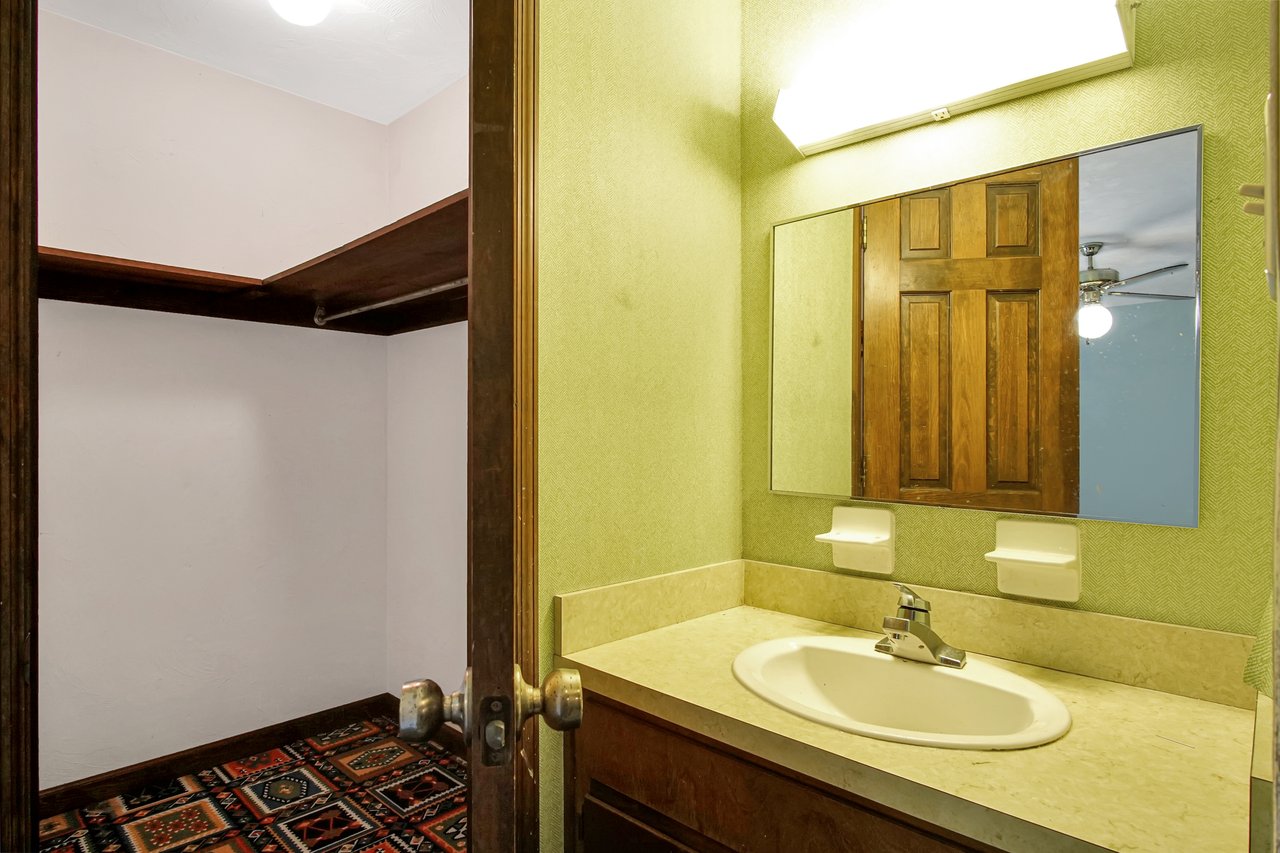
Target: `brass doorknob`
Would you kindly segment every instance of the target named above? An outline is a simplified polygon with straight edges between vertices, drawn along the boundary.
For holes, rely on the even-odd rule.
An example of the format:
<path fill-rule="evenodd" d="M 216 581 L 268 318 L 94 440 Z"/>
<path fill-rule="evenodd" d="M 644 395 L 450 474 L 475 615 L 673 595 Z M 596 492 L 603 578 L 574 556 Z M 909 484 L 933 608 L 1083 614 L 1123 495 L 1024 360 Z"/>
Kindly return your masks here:
<path fill-rule="evenodd" d="M 468 723 L 470 715 L 470 688 L 471 674 L 468 668 L 461 690 L 445 696 L 437 683 L 429 679 L 425 679 L 408 682 L 403 685 L 400 703 L 400 722 L 399 737 L 411 741 L 422 741 L 433 737 L 445 722 L 453 722 L 462 728 L 464 739 L 469 741 L 470 731 Z"/>
<path fill-rule="evenodd" d="M 462 729 L 464 741 L 469 744 L 472 737 L 472 721 L 476 719 L 470 669 L 468 667 L 462 689 L 446 696 L 436 682 L 426 679 L 408 682 L 403 685 L 400 703 L 400 720 L 399 737 L 409 741 L 424 741 L 434 736 L 445 722 L 453 722 Z M 527 684 L 518 665 L 514 669 L 513 685 L 515 733 L 518 739 L 521 726 L 529 717 L 541 714 L 550 728 L 561 731 L 576 728 L 580 725 L 582 716 L 582 692 L 581 679 L 577 670 L 559 669 L 550 672 L 539 687 Z M 492 719 L 484 735 L 491 748 L 498 749 L 508 740 L 505 723 L 495 727 Z"/>
<path fill-rule="evenodd" d="M 531 716 L 541 714 L 549 727 L 559 732 L 580 727 L 582 716 L 582 687 L 579 671 L 571 669 L 557 669 L 549 672 L 540 687 L 527 684 L 523 679 L 521 669 L 517 664 L 514 675 L 514 693 L 516 698 L 517 720 L 517 729 Z"/>
<path fill-rule="evenodd" d="M 442 690 L 436 682 L 428 679 L 409 682 L 403 685 L 400 703 L 400 725 L 399 736 L 405 740 L 416 741 L 427 740 L 437 732 L 444 722 L 443 707 L 444 698 Z"/>

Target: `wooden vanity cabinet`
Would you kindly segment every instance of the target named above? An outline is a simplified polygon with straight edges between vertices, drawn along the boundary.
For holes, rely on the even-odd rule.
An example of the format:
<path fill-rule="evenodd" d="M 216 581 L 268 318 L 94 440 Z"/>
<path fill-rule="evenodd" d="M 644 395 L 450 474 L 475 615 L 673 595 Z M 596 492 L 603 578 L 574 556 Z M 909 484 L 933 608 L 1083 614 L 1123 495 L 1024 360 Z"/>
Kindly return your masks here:
<path fill-rule="evenodd" d="M 818 851 L 833 853 L 926 853 L 993 849 L 873 804 L 845 792 L 594 693 L 586 693 L 582 726 L 566 739 L 567 850 L 583 853 L 653 853 L 671 851 Z"/>

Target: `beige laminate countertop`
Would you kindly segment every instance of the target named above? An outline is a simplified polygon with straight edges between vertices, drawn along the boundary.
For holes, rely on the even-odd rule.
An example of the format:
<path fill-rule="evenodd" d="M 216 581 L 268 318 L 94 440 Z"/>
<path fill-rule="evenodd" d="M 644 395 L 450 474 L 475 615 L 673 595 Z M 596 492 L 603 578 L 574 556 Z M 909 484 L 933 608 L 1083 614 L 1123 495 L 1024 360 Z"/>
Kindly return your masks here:
<path fill-rule="evenodd" d="M 742 605 L 562 656 L 556 662 L 580 669 L 585 687 L 776 763 L 999 848 L 1015 851 L 1106 850 L 1170 853 L 1242 852 L 1248 850 L 1250 773 L 1254 714 L 1247 710 L 997 659 L 977 657 L 1045 686 L 1066 704 L 1074 717 L 1071 732 L 1053 744 L 1017 751 L 970 751 L 922 747 L 873 739 L 828 728 L 778 709 L 741 686 L 730 671 L 733 658 L 748 646 L 774 638 L 817 635 L 874 636 L 855 629 Z"/>

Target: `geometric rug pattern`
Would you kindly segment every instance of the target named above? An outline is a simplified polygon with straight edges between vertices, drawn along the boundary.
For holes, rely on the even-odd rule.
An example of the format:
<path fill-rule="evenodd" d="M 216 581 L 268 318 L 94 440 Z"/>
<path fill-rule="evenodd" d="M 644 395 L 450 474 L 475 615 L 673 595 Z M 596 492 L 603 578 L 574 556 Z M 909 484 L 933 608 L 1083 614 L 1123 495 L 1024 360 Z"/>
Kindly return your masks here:
<path fill-rule="evenodd" d="M 467 769 L 464 760 L 432 742 L 410 745 L 396 738 L 397 723 L 376 717 L 159 784 L 121 793 L 97 804 L 40 821 L 40 853 L 327 853 L 454 853 L 467 849 Z"/>

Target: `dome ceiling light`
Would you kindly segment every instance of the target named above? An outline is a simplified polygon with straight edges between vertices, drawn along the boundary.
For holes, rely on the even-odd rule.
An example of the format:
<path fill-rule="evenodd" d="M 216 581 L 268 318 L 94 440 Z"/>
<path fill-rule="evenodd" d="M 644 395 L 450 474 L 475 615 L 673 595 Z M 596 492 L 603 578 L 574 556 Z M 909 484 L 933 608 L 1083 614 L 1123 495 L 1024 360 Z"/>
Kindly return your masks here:
<path fill-rule="evenodd" d="M 272 9 L 282 18 L 290 23 L 300 26 L 308 27 L 317 25 L 327 18 L 334 4 L 334 0 L 269 0 Z"/>

